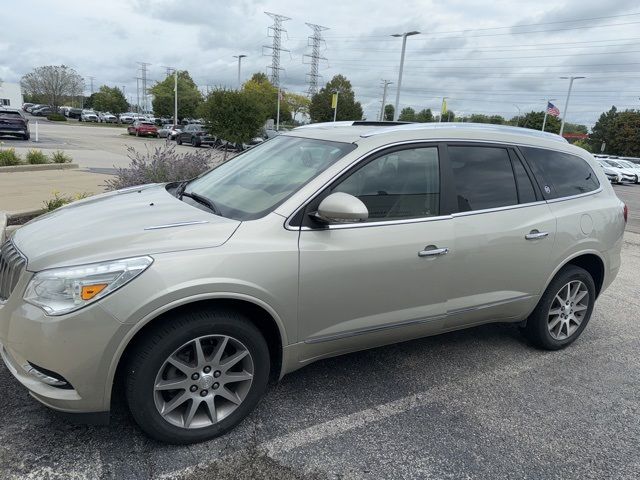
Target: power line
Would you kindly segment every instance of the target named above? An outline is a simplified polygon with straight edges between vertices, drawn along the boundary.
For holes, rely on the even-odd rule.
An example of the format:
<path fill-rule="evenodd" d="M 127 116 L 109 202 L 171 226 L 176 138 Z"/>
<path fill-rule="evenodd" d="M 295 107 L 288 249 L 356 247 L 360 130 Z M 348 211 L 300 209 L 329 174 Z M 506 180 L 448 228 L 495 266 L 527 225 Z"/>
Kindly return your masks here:
<path fill-rule="evenodd" d="M 312 46 L 312 51 L 310 55 L 304 55 L 303 58 L 308 57 L 310 58 L 310 71 L 307 75 L 309 85 L 308 90 L 308 94 L 310 97 L 317 93 L 319 80 L 322 76 L 318 74 L 319 60 L 328 60 L 320 54 L 320 49 L 321 45 L 324 41 L 322 37 L 322 31 L 328 30 L 328 28 L 317 24 L 306 23 L 306 25 L 313 30 L 313 35 L 308 38 L 308 46 Z"/>
<path fill-rule="evenodd" d="M 271 75 L 271 83 L 280 88 L 280 73 L 282 69 L 280 66 L 280 55 L 282 51 L 289 52 L 281 46 L 282 34 L 287 32 L 282 26 L 283 22 L 292 19 L 288 17 L 268 12 L 263 12 L 273 19 L 273 25 L 268 28 L 268 35 L 273 38 L 272 46 L 263 46 L 263 49 L 270 49 L 271 51 L 272 62 L 270 67 Z"/>

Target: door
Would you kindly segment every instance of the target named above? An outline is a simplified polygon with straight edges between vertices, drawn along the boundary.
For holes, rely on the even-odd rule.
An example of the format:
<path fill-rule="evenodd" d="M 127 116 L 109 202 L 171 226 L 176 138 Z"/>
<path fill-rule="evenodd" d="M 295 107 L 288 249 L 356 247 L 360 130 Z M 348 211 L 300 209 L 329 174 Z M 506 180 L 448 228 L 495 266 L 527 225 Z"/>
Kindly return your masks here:
<path fill-rule="evenodd" d="M 455 240 L 449 260 L 452 288 L 448 308 L 447 329 L 481 322 L 522 319 L 535 305 L 551 271 L 551 254 L 556 232 L 556 220 L 533 180 L 532 174 L 513 149 L 508 147 L 477 144 L 450 144 L 446 150 L 458 201 L 458 212 L 453 214 L 452 227 Z"/>
<path fill-rule="evenodd" d="M 451 218 L 442 202 L 438 146 L 424 146 L 407 146 L 380 154 L 361 163 L 360 167 L 344 175 L 308 205 L 307 213 L 315 211 L 322 198 L 333 192 L 344 192 L 358 197 L 369 209 L 369 218 L 365 223 L 323 226 L 310 220 L 302 227 L 299 243 L 300 254 L 299 307 L 300 339 L 304 342 L 300 361 L 425 335 L 441 328 L 446 310 L 449 262 L 447 250 L 453 240 Z"/>

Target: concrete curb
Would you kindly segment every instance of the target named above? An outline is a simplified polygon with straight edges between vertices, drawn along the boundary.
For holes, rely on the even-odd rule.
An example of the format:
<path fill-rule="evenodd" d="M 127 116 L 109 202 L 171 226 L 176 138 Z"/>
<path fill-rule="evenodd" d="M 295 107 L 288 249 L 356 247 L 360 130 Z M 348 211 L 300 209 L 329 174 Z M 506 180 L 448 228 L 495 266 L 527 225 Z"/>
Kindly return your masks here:
<path fill-rule="evenodd" d="M 8 166 L 4 166 L 0 167 L 0 173 L 22 172 L 29 171 L 56 170 L 60 170 L 73 169 L 79 168 L 79 164 L 70 163 L 60 164 L 54 163 L 49 164 L 24 165 Z"/>

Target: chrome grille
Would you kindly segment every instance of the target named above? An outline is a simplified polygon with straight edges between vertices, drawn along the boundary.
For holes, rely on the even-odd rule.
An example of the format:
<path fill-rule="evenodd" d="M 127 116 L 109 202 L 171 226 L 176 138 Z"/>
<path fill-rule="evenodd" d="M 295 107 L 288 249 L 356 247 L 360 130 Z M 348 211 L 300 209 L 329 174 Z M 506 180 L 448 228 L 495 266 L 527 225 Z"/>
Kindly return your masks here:
<path fill-rule="evenodd" d="M 7 241 L 0 248 L 0 302 L 6 301 L 9 297 L 14 289 L 26 265 L 26 260 L 15 247 L 11 241 Z"/>

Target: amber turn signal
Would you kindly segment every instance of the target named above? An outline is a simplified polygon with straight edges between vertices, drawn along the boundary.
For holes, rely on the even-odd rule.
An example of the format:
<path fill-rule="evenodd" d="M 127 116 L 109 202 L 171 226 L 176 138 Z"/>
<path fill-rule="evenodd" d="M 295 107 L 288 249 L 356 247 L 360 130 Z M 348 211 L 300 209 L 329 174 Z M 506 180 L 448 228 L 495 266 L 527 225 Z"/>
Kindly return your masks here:
<path fill-rule="evenodd" d="M 107 283 L 102 284 L 86 285 L 82 286 L 81 292 L 81 296 L 82 300 L 90 300 L 98 294 L 107 287 Z"/>

